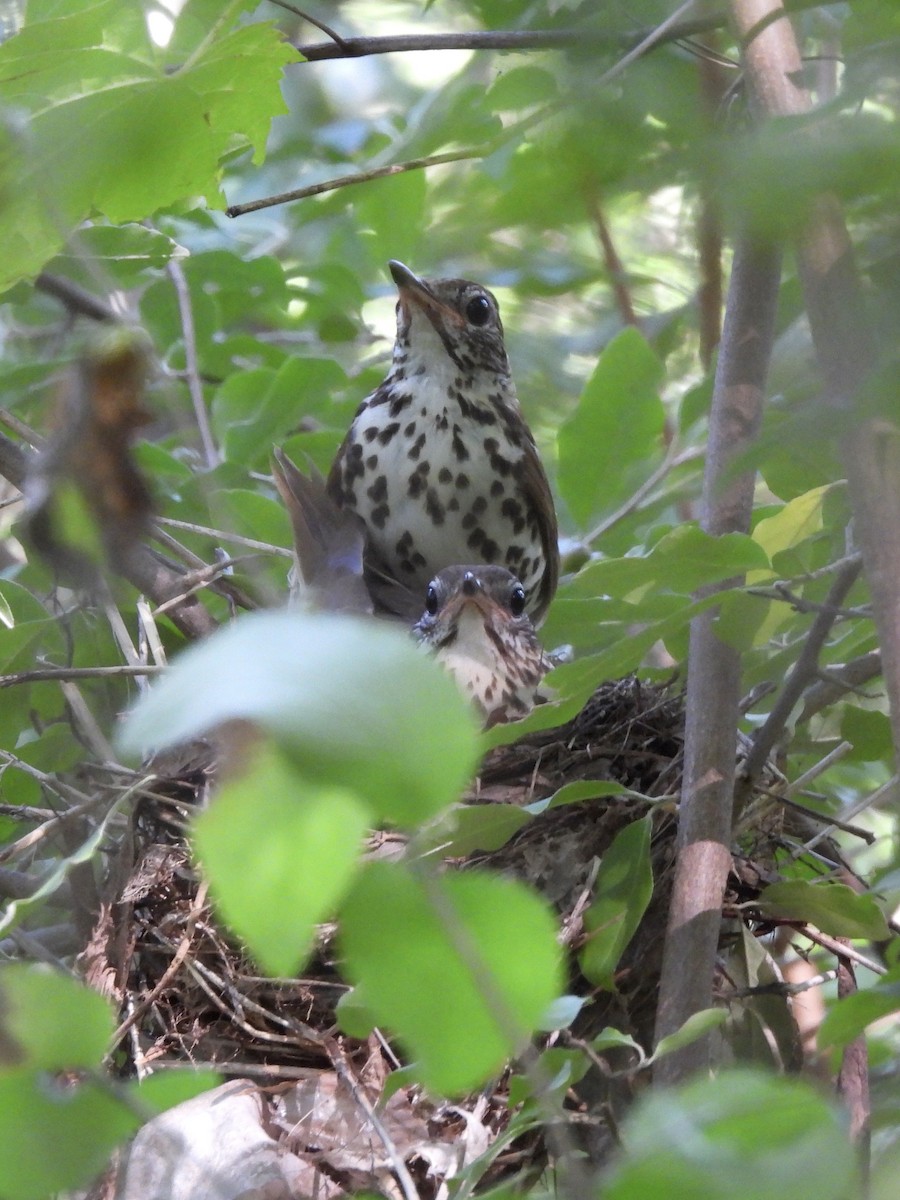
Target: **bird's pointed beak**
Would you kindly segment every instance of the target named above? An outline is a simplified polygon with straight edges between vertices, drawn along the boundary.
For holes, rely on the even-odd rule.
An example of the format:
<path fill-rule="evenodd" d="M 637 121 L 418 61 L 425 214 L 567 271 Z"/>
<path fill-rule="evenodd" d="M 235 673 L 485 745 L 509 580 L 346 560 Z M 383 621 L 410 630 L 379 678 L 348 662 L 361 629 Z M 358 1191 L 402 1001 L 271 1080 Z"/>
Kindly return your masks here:
<path fill-rule="evenodd" d="M 459 588 L 447 603 L 447 616 L 451 619 L 456 620 L 466 607 L 470 606 L 481 614 L 485 619 L 501 609 L 497 602 L 485 591 L 481 582 L 473 572 L 467 572 Z"/>
<path fill-rule="evenodd" d="M 440 324 L 458 325 L 462 323 L 461 316 L 438 299 L 427 281 L 418 276 L 399 260 L 390 260 L 388 264 L 390 272 L 399 292 L 400 302 L 408 315 L 410 305 L 414 305 L 421 310 L 436 328 Z"/>

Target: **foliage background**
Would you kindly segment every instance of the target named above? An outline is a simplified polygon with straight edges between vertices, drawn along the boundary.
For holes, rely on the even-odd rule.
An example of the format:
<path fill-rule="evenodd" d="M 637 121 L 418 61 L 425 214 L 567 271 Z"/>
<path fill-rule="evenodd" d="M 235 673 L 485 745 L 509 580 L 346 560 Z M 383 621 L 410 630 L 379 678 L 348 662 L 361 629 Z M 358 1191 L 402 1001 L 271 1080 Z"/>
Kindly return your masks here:
<path fill-rule="evenodd" d="M 809 138 L 799 122 L 753 128 L 727 28 L 675 41 L 622 65 L 622 53 L 673 12 L 658 0 L 620 6 L 539 2 L 337 3 L 325 16 L 344 36 L 455 31 L 577 29 L 578 43 L 566 50 L 412 52 L 303 63 L 292 46 L 326 38 L 275 4 L 188 0 L 173 24 L 162 6 L 114 1 L 28 0 L 25 27 L 0 47 L 2 256 L 0 401 L 7 430 L 21 440 L 52 428 L 55 385 L 81 352 L 93 324 L 47 291 L 48 276 L 78 284 L 151 338 L 156 363 L 146 400 L 154 418 L 136 452 L 177 541 L 207 564 L 221 547 L 237 558 L 233 581 L 262 605 L 283 597 L 289 526 L 267 474 L 273 442 L 326 468 L 360 398 L 383 377 L 391 346 L 393 293 L 384 264 L 399 257 L 424 274 L 476 277 L 498 293 L 520 397 L 554 482 L 570 569 L 543 631 L 546 644 L 572 643 L 576 661 L 555 673 L 562 705 L 531 720 L 545 725 L 574 710 L 599 681 L 637 670 L 657 680 L 683 666 L 698 587 L 748 573 L 722 604 L 717 631 L 741 652 L 744 690 L 759 689 L 744 722 L 747 735 L 762 724 L 849 549 L 850 511 L 836 451 L 842 427 L 822 416 L 820 384 L 794 263 L 786 257 L 765 418 L 752 463 L 759 472 L 752 534 L 713 542 L 696 528 L 717 316 L 714 229 L 794 238 L 818 189 L 834 189 L 845 204 L 883 357 L 864 404 L 896 432 L 894 392 L 898 290 L 896 63 L 900 18 L 880 4 L 801 5 L 796 22 L 826 118 Z M 44 807 L 57 779 L 105 753 L 118 716 L 140 685 L 86 680 L 77 690 L 93 726 L 58 683 L 30 682 L 5 691 L 0 723 L 4 762 L 0 831 L 11 846 L 23 833 L 16 806 Z M 7 627 L 0 636 L 0 668 L 6 675 L 40 665 L 103 666 L 123 661 L 114 608 L 137 639 L 137 595 L 120 581 L 105 608 L 55 591 L 52 572 L 30 553 L 18 505 L 2 513 L 11 551 L 0 589 Z M 892 779 L 891 733 L 876 667 L 862 687 L 813 712 L 797 705 L 781 739 L 781 766 L 793 780 L 846 743 L 806 802 L 839 813 Z M 900 892 L 896 815 L 890 795 L 860 819 L 878 841 L 850 852 L 888 912 Z M 821 654 L 822 667 L 869 662 L 877 647 L 864 581 L 855 582 Z M 895 1034 L 889 1026 L 872 1035 L 879 1150 L 896 1153 Z M 364 176 L 351 185 L 230 219 L 223 208 L 348 175 Z M 653 1195 L 638 1178 L 646 1148 L 636 1131 L 632 1161 L 610 1195 Z M 458 160 L 379 179 L 363 177 L 384 165 L 451 152 Z M 471 765 L 475 742 L 466 731 L 447 755 L 454 778 Z M 180 650 L 183 635 L 163 616 L 156 623 L 168 655 Z M 202 602 L 218 621 L 231 616 L 231 600 L 206 591 Z M 810 1100 L 809 1127 L 828 1139 L 831 1117 Z M 40 904 L 11 913 L 8 923 L 46 923 Z M 50 864 L 41 853 L 17 862 L 42 882 Z M 665 1141 L 661 1179 L 684 1150 Z M 811 1196 L 819 1184 L 799 1171 L 794 1194 Z M 729 1179 L 708 1184 L 706 1195 L 736 1194 Z M 841 1171 L 831 1171 L 828 1195 L 844 1195 Z M 772 1129 L 747 1136 L 761 1156 Z M 210 428 L 198 424 L 198 394 Z"/>

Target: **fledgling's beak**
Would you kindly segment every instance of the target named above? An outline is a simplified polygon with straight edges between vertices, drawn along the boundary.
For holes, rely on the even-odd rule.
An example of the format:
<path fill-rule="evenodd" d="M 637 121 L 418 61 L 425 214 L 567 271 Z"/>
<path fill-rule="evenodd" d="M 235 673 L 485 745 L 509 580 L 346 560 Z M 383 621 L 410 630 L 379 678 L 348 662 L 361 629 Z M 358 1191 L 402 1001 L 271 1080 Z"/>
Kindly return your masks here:
<path fill-rule="evenodd" d="M 470 571 L 465 574 L 459 588 L 449 599 L 445 607 L 444 616 L 447 621 L 456 621 L 467 605 L 471 605 L 486 619 L 501 610 L 501 606 L 486 592 L 480 580 L 476 574 Z"/>

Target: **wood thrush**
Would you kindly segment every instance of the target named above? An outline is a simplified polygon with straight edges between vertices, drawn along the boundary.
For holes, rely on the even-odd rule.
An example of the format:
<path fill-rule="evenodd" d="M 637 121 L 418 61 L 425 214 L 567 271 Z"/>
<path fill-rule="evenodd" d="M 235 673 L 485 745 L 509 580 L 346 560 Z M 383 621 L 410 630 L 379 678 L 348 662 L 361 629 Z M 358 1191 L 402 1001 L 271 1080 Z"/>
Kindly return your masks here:
<path fill-rule="evenodd" d="M 495 564 L 509 569 L 525 588 L 527 612 L 537 624 L 545 614 L 558 583 L 557 521 L 549 486 L 530 432 L 522 416 L 511 375 L 495 296 L 479 284 L 459 279 L 424 280 L 394 260 L 389 267 L 399 291 L 396 338 L 391 369 L 384 381 L 360 406 L 333 463 L 327 490 L 340 508 L 358 513 L 366 528 L 366 577 L 377 605 L 414 620 L 428 584 L 442 569 L 464 563 Z"/>
<path fill-rule="evenodd" d="M 532 710 L 540 681 L 555 663 L 542 649 L 527 611 L 524 586 L 505 568 L 497 566 L 453 566 L 440 571 L 427 588 L 425 612 L 413 628 L 418 639 L 433 651 L 438 661 L 452 674 L 463 693 L 470 697 L 483 715 L 486 727 L 524 717 Z"/>

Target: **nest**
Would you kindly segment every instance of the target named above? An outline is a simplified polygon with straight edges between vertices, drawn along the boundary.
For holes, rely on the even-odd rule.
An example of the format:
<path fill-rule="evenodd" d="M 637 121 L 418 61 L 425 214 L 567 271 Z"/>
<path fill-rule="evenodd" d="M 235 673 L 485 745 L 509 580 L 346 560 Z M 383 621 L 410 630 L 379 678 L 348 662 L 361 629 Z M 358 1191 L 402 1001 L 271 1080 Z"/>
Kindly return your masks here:
<path fill-rule="evenodd" d="M 141 1072 L 164 1063 L 191 1062 L 272 1085 L 311 1077 L 374 1079 L 371 1096 L 377 1100 L 383 1080 L 397 1064 L 392 1051 L 375 1036 L 362 1043 L 336 1035 L 335 1005 L 346 989 L 330 951 L 329 931 L 324 931 L 317 953 L 301 979 L 281 980 L 262 977 L 234 939 L 216 924 L 184 840 L 185 821 L 208 789 L 210 753 L 201 749 L 198 761 L 143 798 L 136 811 L 133 831 L 110 878 L 111 889 L 82 965 L 89 980 L 115 997 L 122 1014 L 116 1060 L 122 1073 Z M 577 949 L 598 865 L 619 831 L 649 813 L 652 819 L 653 898 L 619 968 L 616 993 L 594 993 L 573 964 L 570 989 L 591 998 L 579 1027 L 562 1036 L 578 1040 L 609 1024 L 650 1046 L 674 858 L 674 803 L 680 787 L 683 741 L 682 698 L 668 689 L 630 678 L 601 685 L 573 721 L 490 752 L 465 803 L 521 806 L 549 799 L 567 784 L 585 780 L 617 785 L 619 793 L 544 809 L 499 848 L 451 863 L 456 870 L 479 864 L 514 874 L 533 886 L 559 911 L 565 944 Z M 451 1144 L 460 1138 L 458 1107 L 442 1109 L 407 1088 L 405 1122 L 419 1121 L 428 1144 Z M 542 1158 L 542 1140 L 535 1133 L 496 1158 L 483 1182 L 489 1184 Z M 509 1118 L 502 1080 L 491 1095 L 478 1100 L 480 1126 L 488 1143 Z M 592 1110 L 610 1105 L 609 1087 L 602 1094 L 582 1088 L 582 1102 Z M 339 1190 L 352 1190 L 361 1180 L 336 1168 L 330 1177 Z M 321 1155 L 322 1129 L 313 1138 Z"/>

